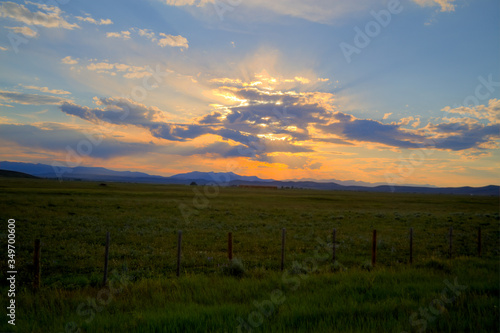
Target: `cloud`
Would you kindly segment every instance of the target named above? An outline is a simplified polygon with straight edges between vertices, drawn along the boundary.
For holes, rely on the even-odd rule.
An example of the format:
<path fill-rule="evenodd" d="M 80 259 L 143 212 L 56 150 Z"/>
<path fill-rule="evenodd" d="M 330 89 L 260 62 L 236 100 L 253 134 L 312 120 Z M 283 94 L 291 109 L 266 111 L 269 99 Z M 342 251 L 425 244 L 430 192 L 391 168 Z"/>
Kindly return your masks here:
<path fill-rule="evenodd" d="M 111 38 L 118 38 L 126 40 L 130 39 L 130 31 L 122 31 L 120 32 L 110 32 L 106 33 L 106 37 Z"/>
<path fill-rule="evenodd" d="M 29 38 L 36 38 L 38 35 L 38 31 L 36 31 L 27 26 L 23 26 L 25 27 L 4 27 L 6 28 L 13 31 L 14 33 L 21 34 Z"/>
<path fill-rule="evenodd" d="M 455 151 L 488 147 L 489 149 L 497 146 L 494 142 L 500 139 L 500 124 L 487 125 L 479 124 L 464 124 L 460 122 L 452 122 L 428 126 L 438 134 L 447 134 L 445 137 L 437 139 L 435 145 L 436 149 L 447 149 Z"/>
<path fill-rule="evenodd" d="M 114 64 L 112 64 L 105 62 L 102 62 L 98 63 L 92 63 L 87 66 L 87 69 L 93 71 L 102 71 L 114 69 Z"/>
<path fill-rule="evenodd" d="M 76 16 L 75 18 L 81 21 L 86 22 L 97 25 L 109 25 L 113 24 L 112 20 L 110 19 L 104 19 L 96 20 L 93 18 L 88 14 L 87 13 L 85 17 L 80 16 Z"/>
<path fill-rule="evenodd" d="M 430 6 L 428 7 L 440 6 L 440 11 L 443 12 L 450 12 L 455 10 L 455 5 L 452 3 L 456 0 L 413 0 L 415 3 L 423 7 L 425 7 Z"/>
<path fill-rule="evenodd" d="M 41 87 L 28 85 L 28 86 L 20 84 L 20 86 L 24 87 L 26 89 L 37 90 L 42 92 L 47 93 L 58 95 L 64 95 L 71 94 L 71 93 L 67 91 L 54 89 L 50 89 L 47 87 Z"/>
<path fill-rule="evenodd" d="M 158 41 L 157 40 L 157 38 L 155 36 L 155 32 L 149 29 L 137 29 L 137 33 L 142 37 L 146 37 L 146 38 L 151 40 L 154 42 Z"/>
<path fill-rule="evenodd" d="M 67 56 L 67 57 L 61 59 L 61 63 L 65 64 L 72 65 L 78 64 L 78 60 L 77 59 L 73 59 L 71 56 Z"/>
<path fill-rule="evenodd" d="M 159 39 L 158 41 L 158 45 L 162 47 L 168 46 L 175 47 L 185 48 L 187 49 L 189 47 L 188 42 L 186 38 L 180 35 L 176 36 L 170 35 L 163 33 L 158 34 L 164 38 Z"/>
<path fill-rule="evenodd" d="M 498 112 L 500 105 L 499 100 L 491 100 L 487 106 L 478 106 L 474 108 L 445 108 L 448 114 L 464 115 L 460 120 L 443 117 L 438 124 L 428 124 L 420 129 L 421 118 L 409 117 L 387 124 L 371 119 L 360 119 L 350 114 L 339 111 L 334 94 L 308 90 L 317 86 L 317 80 L 293 75 L 293 79 L 277 78 L 262 73 L 246 81 L 235 78 L 221 78 L 211 79 L 207 83 L 212 89 L 212 94 L 220 103 L 211 105 L 211 111 L 184 123 L 174 122 L 165 111 L 121 98 L 95 98 L 97 107 L 92 108 L 68 102 L 59 107 L 65 113 L 95 123 L 104 122 L 126 127 L 133 126 L 147 130 L 153 137 L 172 142 L 187 142 L 206 136 L 227 143 L 210 146 L 214 153 L 224 157 L 239 156 L 256 161 L 272 163 L 285 163 L 291 167 L 291 156 L 306 156 L 319 152 L 327 146 L 336 145 L 362 146 L 366 143 L 375 144 L 378 150 L 382 147 L 406 149 L 435 149 L 459 152 L 476 149 L 485 151 L 495 146 L 499 136 Z M 93 70 L 111 71 L 129 73 L 128 65 L 104 63 L 94 63 Z M 299 165 L 309 168 L 314 164 L 305 158 Z M 466 121 L 474 115 L 474 121 Z M 284 89 L 289 84 L 294 88 Z"/>
<path fill-rule="evenodd" d="M 109 38 L 120 38 L 126 40 L 131 39 L 131 33 L 137 33 L 140 37 L 144 37 L 149 40 L 163 48 L 167 46 L 183 48 L 188 49 L 189 45 L 188 40 L 184 37 L 180 35 L 175 36 L 173 35 L 163 33 L 159 33 L 159 36 L 157 37 L 155 32 L 150 29 L 131 28 L 131 29 L 119 32 L 109 32 L 105 35 Z"/>
<path fill-rule="evenodd" d="M 290 92 L 294 90 L 300 90 L 317 87 L 318 84 L 320 86 L 324 83 L 329 81 L 329 79 L 318 78 L 311 76 L 307 77 L 301 76 L 290 77 L 272 76 L 265 70 L 263 70 L 259 73 L 254 75 L 254 79 L 248 82 L 244 82 L 240 79 L 228 78 L 212 78 L 209 82 L 219 86 L 219 85 L 234 87 L 250 87 L 267 88 L 271 90 L 286 90 Z"/>
<path fill-rule="evenodd" d="M 0 98 L 10 103 L 14 103 L 28 105 L 55 105 L 63 103 L 69 100 L 58 97 L 43 95 L 22 93 L 16 92 L 6 91 L 0 90 Z"/>
<path fill-rule="evenodd" d="M 247 154 L 246 147 L 242 145 L 237 145 L 233 146 L 226 142 L 218 141 L 202 147 L 190 148 L 185 148 L 181 151 L 177 152 L 178 155 L 188 156 L 195 155 L 203 155 L 209 157 L 221 157 L 225 158 L 236 157 L 253 157 L 252 151 Z"/>
<path fill-rule="evenodd" d="M 78 154 L 77 150 L 79 146 L 85 148 L 85 154 L 81 154 L 71 157 L 75 158 L 79 156 L 83 157 L 87 155 L 96 158 L 100 158 L 104 159 L 122 156 L 130 156 L 159 150 L 159 148 L 153 144 L 131 143 L 119 141 L 113 138 L 104 137 L 101 133 L 87 133 L 59 124 L 53 124 L 49 123 L 42 126 L 9 124 L 0 124 L 0 139 L 5 141 L 14 143 L 21 146 L 39 150 L 55 151 L 67 154 L 69 149 Z M 89 135 L 92 135 L 93 143 L 89 139 Z"/>
<path fill-rule="evenodd" d="M 35 6 L 41 10 L 33 12 L 23 5 L 8 1 L 1 3 L 0 10 L 0 17 L 8 18 L 29 25 L 42 26 L 46 28 L 62 28 L 71 30 L 75 28 L 81 28 L 76 24 L 72 24 L 66 21 L 62 16 L 63 13 L 58 6 L 51 6 L 43 4 L 26 1 L 25 4 Z"/>
<path fill-rule="evenodd" d="M 273 13 L 277 15 L 288 16 L 323 23 L 332 23 L 339 19 L 361 12 L 369 12 L 369 9 L 378 4 L 383 5 L 385 1 L 379 0 L 360 0 L 354 1 L 332 0 L 317 0 L 313 1 L 293 0 L 276 0 L 272 1 L 264 0 L 249 0 L 227 4 L 225 1 L 222 5 L 219 0 L 166 0 L 165 3 L 171 6 L 187 6 L 199 8 L 203 8 L 211 10 L 213 15 L 221 15 L 221 13 L 234 12 L 235 7 L 245 7 L 249 19 L 261 19 L 270 15 L 259 15 L 260 10 L 269 13 Z"/>
<path fill-rule="evenodd" d="M 378 7 L 387 6 L 387 1 L 379 0 L 358 0 L 354 1 L 334 0 L 314 0 L 310 1 L 296 0 L 276 0 L 272 1 L 264 0 L 227 1 L 213 0 L 162 0 L 166 5 L 184 7 L 194 13 L 198 12 L 204 16 L 211 15 L 221 19 L 233 17 L 238 20 L 274 20 L 272 14 L 280 16 L 286 16 L 327 24 L 333 24 L 347 18 L 359 16 L 361 14 L 367 14 Z M 455 10 L 454 0 L 411 0 L 420 6 L 439 7 L 441 12 L 450 12 Z M 245 8 L 243 10 L 234 10 L 239 7 Z"/>
<path fill-rule="evenodd" d="M 165 0 L 165 2 L 167 5 L 176 6 L 192 6 L 194 5 L 199 6 L 203 6 L 206 4 L 210 3 L 214 3 L 214 0 Z"/>
<path fill-rule="evenodd" d="M 384 124 L 374 120 L 366 119 L 355 119 L 354 117 L 340 113 L 333 116 L 337 121 L 325 126 L 320 127 L 324 132 L 338 135 L 345 139 L 356 141 L 378 143 L 394 147 L 403 148 L 421 148 L 425 138 L 424 136 L 412 133 L 403 129 L 398 125 L 389 124 Z"/>
<path fill-rule="evenodd" d="M 393 113 L 385 113 L 383 117 L 383 120 L 385 120 L 389 118 Z"/>
<path fill-rule="evenodd" d="M 272 138 L 264 136 L 259 137 L 259 133 L 257 128 L 253 128 L 249 134 L 237 129 L 238 126 L 230 126 L 210 125 L 201 123 L 195 124 L 181 124 L 169 122 L 164 112 L 157 108 L 153 107 L 148 107 L 130 100 L 121 98 L 97 98 L 97 103 L 101 108 L 91 108 L 74 104 L 69 102 L 60 106 L 62 112 L 96 123 L 103 122 L 119 125 L 133 125 L 147 129 L 154 137 L 171 141 L 177 141 L 181 142 L 191 140 L 207 134 L 217 135 L 225 140 L 231 140 L 243 145 L 247 150 L 243 153 L 246 155 L 257 155 L 272 152 L 311 152 L 312 150 L 306 146 L 294 146 L 292 142 L 287 141 L 275 142 Z"/>
<path fill-rule="evenodd" d="M 121 98 L 96 98 L 95 100 L 97 105 L 104 108 L 91 108 L 71 103 L 70 102 L 62 104 L 60 108 L 64 112 L 68 114 L 73 115 L 92 122 L 97 122 L 102 121 L 113 124 L 120 125 L 128 125 L 128 124 L 145 127 L 155 126 L 157 121 L 165 118 L 162 111 L 154 107 L 148 107 L 130 100 Z"/>
<path fill-rule="evenodd" d="M 483 120 L 487 120 L 491 124 L 496 124 L 500 123 L 500 99 L 490 99 L 487 106 L 483 105 L 472 107 L 466 107 L 464 106 L 455 108 L 447 107 L 441 110 L 450 114 L 455 114 L 465 116 L 473 117 L 477 119 Z"/>
<path fill-rule="evenodd" d="M 92 62 L 86 66 L 87 70 L 96 72 L 102 74 L 106 74 L 114 76 L 121 73 L 123 77 L 129 79 L 142 78 L 153 75 L 153 70 L 146 66 L 134 66 L 125 64 L 117 63 L 110 63 L 105 61 L 103 62 Z"/>
<path fill-rule="evenodd" d="M 348 116 L 341 114 L 334 117 L 339 121 L 320 127 L 326 132 L 335 134 L 347 140 L 362 142 L 380 143 L 388 146 L 407 149 L 432 149 L 458 151 L 470 149 L 484 149 L 490 147 L 496 146 L 495 142 L 500 138 L 500 123 L 496 124 L 486 125 L 478 123 L 469 123 L 462 121 L 453 120 L 444 122 L 436 125 L 430 124 L 426 126 L 423 130 L 407 129 L 401 127 L 409 124 L 409 122 L 403 120 L 400 124 L 384 124 L 374 120 L 366 119 L 357 119 L 352 116 Z M 416 119 L 417 123 L 420 124 L 420 120 Z"/>
<path fill-rule="evenodd" d="M 314 160 L 309 157 L 305 156 L 301 156 L 286 154 L 280 154 L 276 155 L 267 155 L 258 160 L 262 162 L 272 163 L 276 163 L 283 164 L 287 166 L 291 169 L 318 169 L 323 165 L 318 162 L 314 162 Z"/>
<path fill-rule="evenodd" d="M 8 49 L 8 48 L 0 46 L 0 51 L 7 51 Z"/>

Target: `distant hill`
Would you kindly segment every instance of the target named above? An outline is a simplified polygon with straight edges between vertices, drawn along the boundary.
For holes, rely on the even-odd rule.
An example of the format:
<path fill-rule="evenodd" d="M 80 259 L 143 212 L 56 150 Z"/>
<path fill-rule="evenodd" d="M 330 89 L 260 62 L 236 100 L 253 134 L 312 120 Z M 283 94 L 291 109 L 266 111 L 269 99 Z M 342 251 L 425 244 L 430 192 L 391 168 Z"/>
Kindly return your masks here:
<path fill-rule="evenodd" d="M 195 172 L 180 174 L 169 177 L 170 179 L 189 180 L 202 180 L 210 182 L 223 183 L 227 183 L 239 180 L 239 181 L 262 182 L 271 182 L 275 180 L 269 179 L 261 179 L 255 176 L 241 176 L 236 174 L 232 172 L 223 173 L 205 172 L 199 172 L 195 171 Z"/>
<path fill-rule="evenodd" d="M 37 179 L 40 177 L 36 177 L 32 175 L 20 172 L 12 171 L 8 170 L 4 170 L 0 169 L 0 177 L 13 178 L 26 178 Z"/>
<path fill-rule="evenodd" d="M 41 178 L 60 178 L 70 180 L 78 179 L 83 180 L 89 180 L 128 181 L 131 179 L 145 179 L 166 178 L 161 176 L 153 176 L 145 173 L 126 171 L 116 171 L 100 167 L 73 167 L 75 168 L 54 166 L 43 164 L 38 164 L 2 161 L 0 164 L 0 169 L 22 172 Z"/>
<path fill-rule="evenodd" d="M 280 189 L 293 189 L 297 188 L 306 189 L 375 192 L 412 193 L 445 194 L 470 195 L 481 195 L 500 196 L 500 187 L 493 185 L 476 188 L 472 187 L 442 188 L 428 185 L 422 186 L 407 185 L 403 186 L 393 186 L 381 183 L 365 183 L 353 181 L 343 182 L 332 180 L 327 182 L 314 180 L 284 181 L 278 181 L 270 179 L 263 179 L 253 176 L 241 176 L 231 172 L 226 173 L 202 172 L 197 171 L 175 175 L 170 177 L 156 176 L 140 172 L 122 171 L 116 171 L 99 167 L 89 167 L 61 168 L 43 164 L 22 163 L 5 161 L 0 163 L 0 169 L 21 173 L 42 178 L 72 180 L 104 181 L 167 184 L 183 184 L 188 185 L 194 182 L 198 185 L 215 184 L 222 186 L 254 185 L 275 186 Z"/>

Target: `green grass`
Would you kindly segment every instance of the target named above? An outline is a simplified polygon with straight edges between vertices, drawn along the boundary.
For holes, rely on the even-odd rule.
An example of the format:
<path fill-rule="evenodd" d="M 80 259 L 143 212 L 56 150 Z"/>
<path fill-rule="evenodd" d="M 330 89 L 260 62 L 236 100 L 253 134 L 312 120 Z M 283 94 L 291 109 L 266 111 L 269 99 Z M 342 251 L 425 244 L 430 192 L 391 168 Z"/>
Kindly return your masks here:
<path fill-rule="evenodd" d="M 425 332 L 499 332 L 499 272 L 500 238 L 498 197 L 428 195 L 224 188 L 107 183 L 106 187 L 92 182 L 53 182 L 44 180 L 2 179 L 0 183 L 0 220 L 16 219 L 17 323 L 14 332 L 66 332 L 115 332 L 237 332 L 240 318 L 255 332 L 413 332 L 425 328 Z M 445 280 L 453 282 L 456 278 L 459 284 L 468 287 L 456 299 L 425 319 L 420 313 L 446 288 Z M 34 238 L 42 239 L 42 289 L 35 296 L 30 289 Z M 110 262 L 112 290 L 101 288 L 105 235 L 108 230 L 111 234 Z M 242 277 L 231 277 L 226 251 L 228 231 L 233 233 L 233 254 L 241 260 L 245 272 Z M 180 278 L 175 278 L 178 229 L 183 231 L 182 273 Z M 280 272 L 281 228 L 287 228 L 285 273 Z M 372 229 L 377 229 L 377 264 L 370 268 Z M 414 227 L 414 265 L 408 265 L 408 240 L 410 227 Z M 331 230 L 337 228 L 337 265 L 331 264 Z M 453 260 L 448 259 L 448 229 L 454 228 Z M 477 258 L 477 227 L 482 227 L 483 243 L 482 258 Z M 0 332 L 13 330 L 4 319 L 0 325 Z M 0 263 L 1 271 L 6 272 L 6 252 Z M 7 292 L 6 279 L 0 282 L 2 296 Z M 0 235 L 4 245 L 7 231 L 6 223 Z M 260 313 L 254 302 L 268 305 Z M 275 298 L 284 302 L 272 303 L 273 290 Z"/>

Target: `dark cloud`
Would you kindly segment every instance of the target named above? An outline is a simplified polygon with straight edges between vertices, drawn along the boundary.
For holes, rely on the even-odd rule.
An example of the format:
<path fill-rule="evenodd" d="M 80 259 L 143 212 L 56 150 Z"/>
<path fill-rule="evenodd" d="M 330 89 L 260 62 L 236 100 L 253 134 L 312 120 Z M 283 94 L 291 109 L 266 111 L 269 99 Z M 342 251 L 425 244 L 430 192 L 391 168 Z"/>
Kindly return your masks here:
<path fill-rule="evenodd" d="M 384 124 L 374 120 L 358 119 L 352 120 L 352 116 L 339 115 L 335 118 L 340 121 L 321 127 L 325 132 L 338 135 L 348 140 L 368 142 L 381 143 L 390 146 L 402 148 L 420 148 L 422 141 L 426 138 L 420 135 L 411 133 L 403 129 L 399 125 L 389 124 Z"/>
<path fill-rule="evenodd" d="M 225 142 L 215 142 L 204 147 L 188 150 L 186 155 L 204 155 L 208 156 L 213 155 L 216 157 L 226 157 L 224 158 L 233 157 L 253 157 L 256 155 L 251 151 L 249 151 L 247 147 L 242 145 L 232 146 Z"/>
<path fill-rule="evenodd" d="M 50 126 L 43 126 L 47 128 L 42 128 L 30 125 L 0 124 L 0 139 L 8 142 L 12 142 L 21 146 L 44 150 L 57 151 L 84 156 L 90 156 L 98 158 L 110 158 L 120 156 L 128 156 L 147 152 L 156 151 L 158 147 L 151 144 L 129 143 L 123 142 L 113 139 L 103 137 L 101 133 L 84 133 L 73 129 L 58 125 Z"/>
<path fill-rule="evenodd" d="M 271 103 L 275 104 L 280 101 L 283 104 L 291 104 L 298 100 L 298 95 L 288 93 L 274 92 L 266 90 L 261 90 L 257 88 L 242 88 L 237 90 L 231 90 L 227 91 L 230 92 L 240 99 L 248 100 L 250 104 L 267 103 Z"/>
<path fill-rule="evenodd" d="M 467 150 L 468 149 L 478 148 L 482 145 L 493 141 L 500 138 L 500 124 L 485 125 L 480 123 L 473 124 L 461 123 L 448 123 L 444 124 L 440 124 L 430 127 L 438 133 L 450 133 L 447 137 L 436 140 L 434 146 L 438 149 L 447 149 L 455 151 Z"/>
<path fill-rule="evenodd" d="M 199 120 L 199 123 L 202 124 L 213 124 L 213 125 L 222 123 L 221 122 L 220 119 L 222 117 L 222 113 L 218 112 L 213 112 L 213 113 L 206 115 Z"/>
<path fill-rule="evenodd" d="M 185 142 L 209 134 L 218 136 L 224 140 L 234 142 L 218 142 L 196 149 L 186 149 L 184 154 L 202 154 L 226 157 L 244 156 L 255 160 L 270 162 L 277 161 L 276 153 L 310 153 L 315 151 L 303 142 L 320 142 L 344 145 L 352 145 L 356 142 L 378 143 L 392 147 L 408 149 L 431 148 L 456 151 L 479 148 L 499 137 L 499 125 L 486 125 L 478 123 L 445 123 L 429 126 L 424 130 L 404 128 L 405 124 L 387 124 L 369 119 L 358 119 L 349 114 L 335 111 L 331 106 L 325 106 L 324 99 L 332 97 L 319 93 L 274 92 L 265 89 L 242 87 L 225 87 L 227 91 L 245 102 L 237 106 L 221 108 L 196 120 L 191 124 L 182 124 L 165 121 L 167 114 L 157 108 L 145 106 L 126 99 L 114 98 L 103 98 L 96 100 L 97 108 L 90 108 L 67 102 L 61 105 L 61 111 L 94 122 L 105 122 L 120 125 L 133 125 L 147 129 L 154 137 L 170 141 Z M 312 165 L 308 160 L 294 165 Z M 280 157 L 290 165 L 292 159 Z"/>
<path fill-rule="evenodd" d="M 351 146 L 355 145 L 353 143 L 342 139 L 336 138 L 327 138 L 321 137 L 323 138 L 313 138 L 312 141 L 319 142 L 331 143 L 341 145 L 347 145 Z"/>
<path fill-rule="evenodd" d="M 13 92 L 0 90 L 0 99 L 6 100 L 7 102 L 28 105 L 55 105 L 63 103 L 69 101 L 66 99 L 54 96 L 34 94 L 23 93 L 17 92 Z"/>
<path fill-rule="evenodd" d="M 276 145 L 259 138 L 258 134 L 269 133 L 267 129 L 264 133 L 259 125 L 267 123 L 261 119 L 268 114 L 260 108 L 253 110 L 242 109 L 242 112 L 231 113 L 232 119 L 219 120 L 222 114 L 218 112 L 203 118 L 198 124 L 189 125 L 164 122 L 157 119 L 163 119 L 164 115 L 161 110 L 145 106 L 126 99 L 102 98 L 97 100 L 97 104 L 103 108 L 91 108 L 70 103 L 61 104 L 61 110 L 69 115 L 73 115 L 92 122 L 105 122 L 120 125 L 133 125 L 147 129 L 154 137 L 171 141 L 187 141 L 208 134 L 217 135 L 226 140 L 232 140 L 243 145 L 237 149 L 241 154 L 233 156 L 254 156 L 276 151 L 285 152 L 294 152 L 313 151 L 308 148 L 296 146 L 291 142 L 287 142 Z M 273 130 L 274 133 L 287 134 L 291 132 L 278 128 Z M 249 120 L 256 123 L 250 125 Z M 275 121 L 279 120 L 277 115 Z"/>
<path fill-rule="evenodd" d="M 137 126 L 152 126 L 157 123 L 153 120 L 163 114 L 158 108 L 149 108 L 137 103 L 124 99 L 102 98 L 97 101 L 99 106 L 103 106 L 103 109 L 99 108 L 91 108 L 67 102 L 62 104 L 60 108 L 64 112 L 68 114 L 73 115 L 92 122 L 105 122 L 120 125 L 124 125 L 131 124 Z"/>

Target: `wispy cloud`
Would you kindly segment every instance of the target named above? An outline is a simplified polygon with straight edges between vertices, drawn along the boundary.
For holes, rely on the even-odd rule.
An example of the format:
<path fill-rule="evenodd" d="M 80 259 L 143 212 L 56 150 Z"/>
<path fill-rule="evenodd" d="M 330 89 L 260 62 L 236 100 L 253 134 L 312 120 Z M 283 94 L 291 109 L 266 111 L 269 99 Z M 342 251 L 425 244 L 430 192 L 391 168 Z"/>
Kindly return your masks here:
<path fill-rule="evenodd" d="M 67 56 L 61 59 L 61 63 L 69 65 L 73 65 L 78 64 L 78 60 L 77 59 L 73 59 L 71 56 Z"/>
<path fill-rule="evenodd" d="M 49 5 L 26 1 L 25 4 L 36 7 L 41 10 L 36 11 L 32 11 L 23 5 L 8 1 L 1 3 L 0 10 L 0 17 L 8 18 L 29 25 L 41 26 L 47 28 L 62 28 L 71 30 L 77 28 L 81 28 L 75 23 L 68 23 L 63 16 L 64 12 L 57 6 L 49 6 Z"/>
<path fill-rule="evenodd" d="M 230 3 L 224 3 L 214 0 L 166 0 L 165 3 L 171 6 L 187 6 L 205 9 L 205 13 L 209 11 L 214 15 L 221 12 L 233 12 L 235 8 L 240 6 L 245 8 L 247 13 L 251 13 L 247 18 L 253 20 L 259 20 L 270 15 L 256 15 L 256 11 L 265 11 L 268 13 L 299 18 L 315 22 L 326 23 L 331 23 L 337 20 L 356 13 L 365 11 L 375 5 L 385 3 L 380 0 L 362 0 L 354 1 L 332 0 L 317 0 L 313 1 L 293 0 L 276 0 L 272 1 L 260 0 L 252 0 Z"/>
<path fill-rule="evenodd" d="M 37 90 L 42 92 L 47 93 L 58 95 L 64 95 L 71 94 L 70 92 L 63 90 L 54 89 L 50 89 L 47 87 L 41 87 L 30 85 L 26 85 L 18 84 L 21 86 L 26 89 Z"/>
<path fill-rule="evenodd" d="M 441 12 L 450 12 L 455 10 L 455 5 L 453 4 L 456 0 L 411 0 L 414 2 L 423 7 L 426 6 L 434 7 L 435 6 L 439 6 Z"/>
<path fill-rule="evenodd" d="M 7 51 L 8 49 L 8 48 L 0 46 L 0 51 Z"/>
<path fill-rule="evenodd" d="M 68 99 L 61 98 L 61 97 L 42 95 L 16 92 L 0 90 L 0 98 L 7 102 L 28 105 L 55 105 L 63 103 L 68 101 Z"/>
<path fill-rule="evenodd" d="M 136 34 L 149 40 L 159 46 L 163 48 L 167 46 L 174 47 L 178 47 L 182 49 L 189 49 L 189 44 L 188 39 L 180 35 L 174 35 L 163 33 L 156 34 L 153 30 L 150 29 L 132 28 L 124 32 L 123 30 L 121 33 L 108 33 L 107 36 L 110 37 L 116 37 L 126 39 L 130 38 L 132 32 Z"/>
<path fill-rule="evenodd" d="M 153 42 L 157 42 L 157 38 L 155 36 L 155 32 L 150 29 L 142 29 L 136 28 L 138 29 L 135 29 L 139 35 L 140 36 L 145 37 L 148 39 L 152 40 Z"/>
<path fill-rule="evenodd" d="M 162 37 L 158 41 L 158 45 L 162 47 L 168 46 L 175 47 L 185 48 L 187 49 L 189 47 L 187 39 L 185 37 L 178 35 L 179 36 L 168 35 L 164 33 L 162 33 L 158 34 Z"/>
<path fill-rule="evenodd" d="M 451 114 L 461 115 L 463 121 L 475 119 L 482 120 L 487 120 L 491 124 L 496 124 L 500 123 L 500 99 L 490 99 L 488 105 L 480 105 L 473 107 L 463 107 L 465 106 L 455 108 L 447 107 L 441 110 Z"/>
<path fill-rule="evenodd" d="M 109 25 L 113 24 L 112 20 L 110 19 L 103 19 L 97 20 L 92 17 L 89 14 L 85 14 L 87 15 L 83 17 L 81 16 L 75 16 L 75 18 L 83 22 L 85 22 L 97 25 Z"/>
<path fill-rule="evenodd" d="M 271 14 L 282 16 L 287 16 L 321 23 L 332 24 L 350 17 L 369 12 L 373 9 L 386 5 L 386 1 L 380 0 L 360 0 L 354 1 L 332 0 L 316 0 L 312 1 L 294 0 L 276 0 L 272 1 L 262 0 L 251 0 L 230 2 L 225 2 L 217 0 L 162 0 L 167 5 L 189 8 L 192 12 L 197 11 L 201 11 L 203 16 L 210 15 L 219 16 L 219 18 L 230 17 L 229 13 L 234 13 L 239 6 L 246 10 L 241 10 L 234 14 L 234 18 L 241 19 L 242 15 L 247 20 L 274 20 Z M 439 7 L 441 12 L 451 12 L 455 10 L 454 0 L 410 0 L 420 6 Z M 264 11 L 265 15 L 260 14 Z"/>
<path fill-rule="evenodd" d="M 19 34 L 23 34 L 25 36 L 29 38 L 36 38 L 38 35 L 38 31 L 36 31 L 27 26 L 23 26 L 25 27 L 4 27 L 7 29 L 11 30 L 15 33 Z"/>
<path fill-rule="evenodd" d="M 0 124 L 0 139 L 17 144 L 24 147 L 28 147 L 34 149 L 40 149 L 52 152 L 67 153 L 67 148 L 76 147 L 83 142 L 88 142 L 88 137 L 89 133 L 64 125 L 52 123 L 46 123 L 41 126 L 29 125 L 7 124 Z M 158 146 L 151 144 L 123 142 L 113 138 L 106 137 L 101 134 L 97 133 L 95 134 L 98 144 L 92 145 L 92 150 L 90 155 L 95 158 L 105 159 L 122 156 L 132 156 L 158 150 Z"/>
<path fill-rule="evenodd" d="M 167 5 L 176 6 L 194 6 L 192 5 L 199 6 L 203 6 L 206 4 L 210 3 L 214 3 L 215 0 L 164 0 Z"/>
<path fill-rule="evenodd" d="M 176 36 L 167 34 L 162 32 L 159 33 L 157 37 L 156 33 L 153 30 L 149 29 L 132 28 L 129 30 L 136 33 L 140 36 L 150 40 L 152 42 L 161 47 L 167 47 L 165 46 L 184 48 L 186 49 L 189 48 L 189 43 L 186 37 L 179 35 Z"/>
<path fill-rule="evenodd" d="M 126 40 L 130 39 L 130 31 L 122 31 L 120 32 L 108 32 L 106 33 L 106 37 L 111 38 L 118 38 Z"/>
<path fill-rule="evenodd" d="M 113 76 L 120 74 L 125 78 L 131 79 L 142 78 L 153 75 L 152 71 L 153 70 L 145 66 L 136 66 L 119 63 L 110 63 L 105 61 L 99 62 L 92 62 L 85 68 L 90 71 L 94 71 L 100 74 L 105 74 Z"/>

